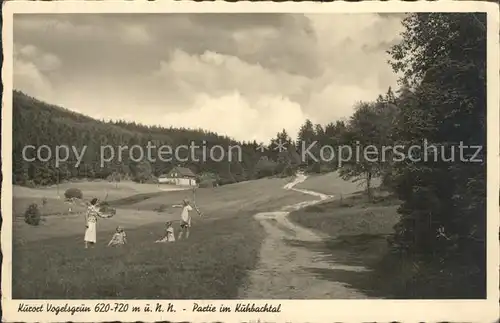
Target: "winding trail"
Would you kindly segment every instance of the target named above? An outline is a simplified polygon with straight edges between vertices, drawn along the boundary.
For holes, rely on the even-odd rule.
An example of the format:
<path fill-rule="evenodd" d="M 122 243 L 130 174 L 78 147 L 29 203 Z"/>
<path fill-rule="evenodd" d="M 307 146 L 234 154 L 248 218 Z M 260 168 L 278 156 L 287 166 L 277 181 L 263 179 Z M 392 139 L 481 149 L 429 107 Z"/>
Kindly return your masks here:
<path fill-rule="evenodd" d="M 299 244 L 304 243 L 321 243 L 327 237 L 291 222 L 287 217 L 290 212 L 334 198 L 331 196 L 312 191 L 294 188 L 296 185 L 305 181 L 308 177 L 300 173 L 293 181 L 282 188 L 318 197 L 317 200 L 307 201 L 284 207 L 281 211 L 258 213 L 254 217 L 261 223 L 266 232 L 266 237 L 261 247 L 259 264 L 256 269 L 250 272 L 248 285 L 240 290 L 239 299 L 368 299 L 364 294 L 339 282 L 322 279 L 307 269 L 336 269 L 352 271 L 367 271 L 364 267 L 338 265 L 327 259 L 321 253 L 310 250 Z M 289 241 L 294 241 L 293 246 Z"/>

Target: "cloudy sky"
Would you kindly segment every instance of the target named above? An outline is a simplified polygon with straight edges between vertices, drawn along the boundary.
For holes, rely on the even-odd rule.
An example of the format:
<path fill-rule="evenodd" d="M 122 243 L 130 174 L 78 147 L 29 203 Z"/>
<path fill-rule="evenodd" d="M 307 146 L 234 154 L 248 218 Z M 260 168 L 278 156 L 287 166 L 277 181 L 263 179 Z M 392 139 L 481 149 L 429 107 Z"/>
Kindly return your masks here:
<path fill-rule="evenodd" d="M 294 136 L 306 118 L 322 124 L 350 116 L 355 102 L 362 100 L 372 100 L 396 83 L 396 78 L 387 62 L 386 50 L 400 38 L 402 16 L 371 14 L 320 14 L 310 15 L 288 14 L 85 14 L 34 15 L 15 15 L 14 22 L 14 87 L 42 100 L 101 119 L 123 119 L 148 124 L 208 129 L 241 140 L 266 141 L 283 128 Z"/>

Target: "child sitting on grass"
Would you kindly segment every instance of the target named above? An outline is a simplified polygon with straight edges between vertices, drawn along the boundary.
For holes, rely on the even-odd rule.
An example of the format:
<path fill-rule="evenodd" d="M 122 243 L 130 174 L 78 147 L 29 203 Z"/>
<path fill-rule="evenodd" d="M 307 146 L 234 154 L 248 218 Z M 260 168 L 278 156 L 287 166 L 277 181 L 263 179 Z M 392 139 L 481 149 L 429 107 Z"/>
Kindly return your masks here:
<path fill-rule="evenodd" d="M 174 229 L 171 221 L 168 221 L 166 224 L 166 230 L 165 235 L 163 238 L 156 241 L 155 242 L 155 243 L 168 242 L 174 242 L 175 240 Z"/>
<path fill-rule="evenodd" d="M 115 233 L 110 241 L 109 240 L 108 246 L 114 246 L 123 245 L 127 243 L 126 236 L 126 234 L 124 230 L 121 226 L 118 226 Z"/>

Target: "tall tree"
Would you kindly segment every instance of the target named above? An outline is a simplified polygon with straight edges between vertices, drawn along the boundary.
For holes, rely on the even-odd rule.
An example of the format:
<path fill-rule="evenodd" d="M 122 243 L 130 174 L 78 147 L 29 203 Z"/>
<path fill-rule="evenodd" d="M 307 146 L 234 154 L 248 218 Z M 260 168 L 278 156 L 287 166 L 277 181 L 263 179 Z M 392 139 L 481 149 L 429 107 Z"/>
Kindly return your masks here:
<path fill-rule="evenodd" d="M 307 119 L 300 129 L 298 134 L 297 143 L 296 142 L 298 152 L 300 152 L 302 158 L 302 162 L 305 164 L 310 165 L 314 163 L 314 159 L 307 154 L 304 154 L 306 150 L 310 151 L 314 157 L 320 145 L 314 145 L 316 137 L 314 125 L 311 120 Z M 313 145 L 312 149 L 307 149 Z"/>
<path fill-rule="evenodd" d="M 371 103 L 367 102 L 360 102 L 353 115 L 350 119 L 346 131 L 343 136 L 351 148 L 347 156 L 342 156 L 343 159 L 350 158 L 344 162 L 340 169 L 340 175 L 345 179 L 350 179 L 364 182 L 367 194 L 371 199 L 372 187 L 372 180 L 376 177 L 380 176 L 388 157 L 384 155 L 385 152 L 384 147 L 389 144 L 389 140 L 392 120 L 396 110 L 388 107 L 389 106 L 382 102 Z"/>
<path fill-rule="evenodd" d="M 406 161 L 398 164 L 396 180 L 398 193 L 403 202 L 400 210 L 402 217 L 396 233 L 397 246 L 411 252 L 430 252 L 441 256 L 444 264 L 459 261 L 470 267 L 466 270 L 477 280 L 477 291 L 484 291 L 486 208 L 486 80 L 486 15 L 473 13 L 427 13 L 409 15 L 403 22 L 404 29 L 402 41 L 390 50 L 394 71 L 402 73 L 403 90 L 397 99 L 401 114 L 395 136 L 404 145 L 421 145 L 424 139 L 436 147 L 433 153 L 438 157 L 419 162 Z M 468 146 L 480 146 L 484 147 L 478 156 L 479 162 L 461 160 L 457 150 L 461 142 Z M 465 150 L 465 157 L 470 159 L 476 149 Z M 445 160 L 453 151 L 456 158 Z M 419 157 L 426 156 L 423 151 Z M 445 270 L 451 270 L 449 265 Z"/>

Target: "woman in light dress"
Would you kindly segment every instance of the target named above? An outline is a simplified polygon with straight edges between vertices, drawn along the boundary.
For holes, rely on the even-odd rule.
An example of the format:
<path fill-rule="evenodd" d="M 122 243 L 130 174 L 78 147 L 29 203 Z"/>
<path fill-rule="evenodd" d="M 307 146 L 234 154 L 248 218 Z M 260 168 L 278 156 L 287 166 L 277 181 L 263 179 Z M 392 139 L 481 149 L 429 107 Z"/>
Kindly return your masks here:
<path fill-rule="evenodd" d="M 97 198 L 93 198 L 90 203 L 88 207 L 87 212 L 85 217 L 86 223 L 86 229 L 84 238 L 85 246 L 85 250 L 91 245 L 95 245 L 96 241 L 96 230 L 97 232 L 96 226 L 98 217 L 102 218 L 106 218 L 110 217 L 102 214 L 99 210 L 99 201 Z"/>

